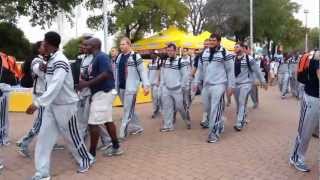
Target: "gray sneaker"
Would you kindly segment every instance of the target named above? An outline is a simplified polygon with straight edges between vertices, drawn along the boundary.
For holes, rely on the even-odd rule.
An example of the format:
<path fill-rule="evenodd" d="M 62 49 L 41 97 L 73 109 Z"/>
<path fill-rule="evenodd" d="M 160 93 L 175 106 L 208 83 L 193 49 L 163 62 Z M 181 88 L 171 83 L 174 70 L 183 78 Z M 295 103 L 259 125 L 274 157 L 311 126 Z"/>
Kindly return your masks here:
<path fill-rule="evenodd" d="M 21 147 L 18 149 L 19 154 L 24 157 L 29 158 L 31 157 L 30 153 L 28 149 L 29 148 Z"/>
<path fill-rule="evenodd" d="M 88 171 L 89 171 L 89 168 L 94 165 L 92 164 L 95 164 L 96 160 L 96 159 L 94 156 L 93 159 L 89 162 L 89 166 L 80 166 L 78 170 L 77 169 L 77 173 L 84 173 Z"/>
<path fill-rule="evenodd" d="M 120 147 L 116 149 L 117 148 L 110 147 L 112 148 L 107 149 L 103 154 L 105 156 L 110 156 L 108 157 L 114 156 L 118 156 L 122 155 L 124 151 L 120 148 Z"/>
<path fill-rule="evenodd" d="M 144 130 L 143 129 L 139 129 L 137 130 L 129 133 L 132 135 L 137 135 L 142 134 Z"/>
<path fill-rule="evenodd" d="M 292 165 L 298 170 L 302 172 L 310 172 L 310 168 L 303 162 L 299 161 L 295 162 L 292 158 L 292 156 L 289 160 L 289 163 Z"/>
<path fill-rule="evenodd" d="M 219 139 L 219 137 L 213 133 L 210 133 L 207 140 L 208 143 L 216 143 Z"/>
<path fill-rule="evenodd" d="M 174 128 L 162 128 L 161 127 L 160 132 L 169 132 L 174 131 Z"/>
<path fill-rule="evenodd" d="M 44 177 L 38 174 L 37 174 L 30 179 L 32 180 L 49 180 L 52 178 L 50 176 Z"/>
<path fill-rule="evenodd" d="M 4 165 L 0 162 L 0 171 L 4 169 Z"/>
<path fill-rule="evenodd" d="M 98 150 L 103 151 L 105 151 L 111 147 L 112 147 L 112 143 L 111 142 L 106 145 L 103 145 L 98 148 Z"/>
<path fill-rule="evenodd" d="M 63 145 L 55 144 L 53 148 L 53 150 L 64 150 L 65 148 L 65 146 Z"/>

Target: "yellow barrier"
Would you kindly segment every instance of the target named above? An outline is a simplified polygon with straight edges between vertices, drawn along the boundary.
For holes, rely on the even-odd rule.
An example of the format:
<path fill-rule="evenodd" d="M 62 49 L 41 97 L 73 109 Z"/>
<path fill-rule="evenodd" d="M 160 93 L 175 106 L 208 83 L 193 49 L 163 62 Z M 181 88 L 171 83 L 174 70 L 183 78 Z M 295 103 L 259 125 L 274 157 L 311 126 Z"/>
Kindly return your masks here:
<path fill-rule="evenodd" d="M 14 91 L 10 93 L 9 98 L 9 111 L 12 112 L 24 112 L 27 108 L 32 102 L 32 93 L 31 91 L 27 91 L 21 92 Z M 144 96 L 142 87 L 138 90 L 137 99 L 137 103 L 144 103 L 151 102 L 151 95 L 149 94 L 148 96 Z M 115 106 L 120 106 L 122 105 L 119 97 L 117 96 L 113 104 Z"/>

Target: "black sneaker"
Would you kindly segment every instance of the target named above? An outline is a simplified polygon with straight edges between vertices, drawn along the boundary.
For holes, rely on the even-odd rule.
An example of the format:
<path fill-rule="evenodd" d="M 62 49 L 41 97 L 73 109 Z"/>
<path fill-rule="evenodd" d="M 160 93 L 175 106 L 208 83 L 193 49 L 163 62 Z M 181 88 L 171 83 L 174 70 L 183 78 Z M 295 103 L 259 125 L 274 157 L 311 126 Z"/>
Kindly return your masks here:
<path fill-rule="evenodd" d="M 244 127 L 240 126 L 235 125 L 234 128 L 236 131 L 240 132 L 243 128 Z"/>

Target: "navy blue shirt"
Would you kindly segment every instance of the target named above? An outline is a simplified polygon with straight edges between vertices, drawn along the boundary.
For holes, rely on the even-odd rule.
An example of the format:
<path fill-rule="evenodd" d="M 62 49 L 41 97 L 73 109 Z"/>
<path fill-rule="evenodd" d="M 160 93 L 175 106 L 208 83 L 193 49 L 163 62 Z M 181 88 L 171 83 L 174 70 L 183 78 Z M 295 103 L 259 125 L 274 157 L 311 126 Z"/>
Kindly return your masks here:
<path fill-rule="evenodd" d="M 317 70 L 319 70 L 319 60 L 317 60 L 311 59 L 310 61 L 309 68 L 309 72 L 308 70 L 309 76 L 309 78 L 306 84 L 305 83 L 305 88 L 304 88 L 307 95 L 317 98 L 319 98 L 319 80 L 317 76 Z"/>
<path fill-rule="evenodd" d="M 102 52 L 98 52 L 94 57 L 90 66 L 92 67 L 90 69 L 89 67 L 90 75 L 90 79 L 93 79 L 97 77 L 102 73 L 104 72 L 108 74 L 108 79 L 96 85 L 90 87 L 92 94 L 92 95 L 100 91 L 108 92 L 113 89 L 115 88 L 115 83 L 113 75 L 112 64 L 110 59 L 107 54 L 106 54 Z"/>
<path fill-rule="evenodd" d="M 119 88 L 121 89 L 125 89 L 126 85 L 126 72 L 127 62 L 130 55 L 130 53 L 125 55 L 123 54 L 122 53 L 119 63 L 118 77 L 119 79 Z"/>

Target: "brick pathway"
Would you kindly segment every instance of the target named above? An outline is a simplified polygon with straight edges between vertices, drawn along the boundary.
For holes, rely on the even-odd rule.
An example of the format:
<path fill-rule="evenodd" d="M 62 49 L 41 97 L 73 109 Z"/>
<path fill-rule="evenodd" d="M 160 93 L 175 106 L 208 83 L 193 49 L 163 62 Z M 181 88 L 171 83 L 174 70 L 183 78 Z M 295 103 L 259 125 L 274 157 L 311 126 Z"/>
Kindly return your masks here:
<path fill-rule="evenodd" d="M 55 151 L 52 156 L 52 166 L 51 171 L 53 179 L 70 180 L 86 180 L 90 179 L 101 180 L 111 179 L 116 180 L 156 180 L 160 179 L 187 180 L 191 179 L 198 180 L 300 180 L 316 180 L 318 168 L 317 159 L 317 148 L 318 139 L 312 138 L 306 160 L 313 170 L 309 173 L 300 173 L 288 165 L 288 157 L 292 147 L 293 140 L 296 134 L 298 119 L 298 102 L 294 99 L 281 100 L 275 87 L 266 92 L 261 91 L 261 105 L 257 110 L 249 109 L 249 123 L 246 129 L 239 133 L 234 131 L 232 127 L 234 122 L 235 112 L 234 104 L 226 110 L 227 121 L 225 131 L 220 142 L 213 144 L 206 143 L 207 130 L 200 129 L 199 123 L 201 116 L 201 104 L 198 98 L 194 104 L 192 110 L 193 130 L 186 130 L 184 124 L 179 118 L 176 125 L 176 131 L 169 133 L 159 133 L 160 119 L 151 120 L 151 104 L 145 104 L 136 106 L 146 132 L 142 135 L 132 136 L 122 144 L 126 152 L 122 157 L 103 158 L 100 152 L 97 156 L 97 164 L 86 174 L 75 174 L 76 166 L 67 150 Z M 23 158 L 19 156 L 15 149 L 14 142 L 30 128 L 32 123 L 32 117 L 21 113 L 11 113 L 11 139 L 13 143 L 8 147 L 0 149 L 0 157 L 4 159 L 6 167 L 0 176 L 0 180 L 23 180 L 33 175 L 34 171 L 34 164 L 33 160 Z M 114 118 L 118 123 L 121 115 L 121 108 L 116 108 Z M 34 144 L 30 147 L 34 150 Z"/>

